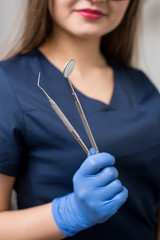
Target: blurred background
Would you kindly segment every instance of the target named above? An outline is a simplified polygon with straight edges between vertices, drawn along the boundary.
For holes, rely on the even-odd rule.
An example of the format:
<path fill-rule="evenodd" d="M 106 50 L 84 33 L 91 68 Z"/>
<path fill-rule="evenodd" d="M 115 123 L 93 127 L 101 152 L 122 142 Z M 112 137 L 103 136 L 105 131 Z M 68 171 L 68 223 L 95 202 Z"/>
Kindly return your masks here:
<path fill-rule="evenodd" d="M 160 0 L 145 0 L 145 3 L 143 9 L 142 25 L 140 29 L 140 32 L 138 40 L 138 58 L 134 65 L 135 66 L 143 70 L 149 76 L 152 81 L 160 91 Z M 23 17 L 23 13 L 25 10 L 24 6 L 22 9 L 22 3 L 27 2 L 26 0 L 0 0 L 0 49 L 7 50 L 8 43 L 17 33 L 20 22 Z"/>

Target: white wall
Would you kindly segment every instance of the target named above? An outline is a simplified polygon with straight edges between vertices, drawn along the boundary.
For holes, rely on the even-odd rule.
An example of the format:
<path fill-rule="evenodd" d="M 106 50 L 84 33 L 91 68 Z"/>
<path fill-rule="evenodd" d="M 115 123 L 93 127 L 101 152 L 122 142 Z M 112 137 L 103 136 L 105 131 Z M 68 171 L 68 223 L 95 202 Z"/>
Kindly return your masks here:
<path fill-rule="evenodd" d="M 139 60 L 137 65 L 146 72 L 151 79 L 160 91 L 160 0 L 145 0 L 145 4 L 143 8 L 143 29 L 140 35 L 139 40 Z M 15 17 L 21 6 L 22 1 L 23 2 L 27 0 L 0 0 L 0 48 L 7 40 L 11 30 L 13 37 L 15 33 L 19 23 L 18 18 L 16 24 L 12 28 Z M 21 18 L 23 15 L 23 10 L 25 9 L 21 8 Z"/>
<path fill-rule="evenodd" d="M 15 21 L 15 18 L 17 14 L 17 12 L 19 8 L 19 3 L 22 1 L 16 0 L 0 0 L 0 45 L 2 45 L 6 40 L 10 31 L 14 34 L 14 30 L 16 29 L 12 29 L 13 22 Z"/>
<path fill-rule="evenodd" d="M 138 66 L 145 71 L 154 83 L 158 88 L 160 91 L 160 0 L 145 0 L 145 4 L 143 8 L 143 20 L 142 31 L 139 38 L 139 57 Z"/>

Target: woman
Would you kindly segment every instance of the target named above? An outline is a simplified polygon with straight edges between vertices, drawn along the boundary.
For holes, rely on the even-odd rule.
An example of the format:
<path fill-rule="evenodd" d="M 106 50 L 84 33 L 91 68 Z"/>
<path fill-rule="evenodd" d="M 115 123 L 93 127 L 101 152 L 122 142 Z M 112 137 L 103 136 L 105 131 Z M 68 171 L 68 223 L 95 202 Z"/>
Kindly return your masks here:
<path fill-rule="evenodd" d="M 51 0 L 47 1 L 29 0 L 24 33 L 18 49 L 14 49 L 10 54 L 11 58 L 0 63 L 0 98 L 2 105 L 0 109 L 0 174 L 0 233 L 0 239 L 39 239 L 61 239 L 67 237 L 71 239 L 127 239 L 148 240 L 156 239 L 155 233 L 158 225 L 157 215 L 160 198 L 159 162 L 160 150 L 160 132 L 159 128 L 160 112 L 160 98 L 159 93 L 143 73 L 128 66 L 131 62 L 140 6 L 140 1 L 121 0 Z M 70 78 L 73 84 L 81 102 L 97 143 L 100 153 L 95 153 L 92 148 L 88 157 L 52 110 L 46 98 L 37 86 L 38 73 L 41 72 L 41 84 L 62 110 L 81 136 L 88 147 L 89 143 L 75 107 L 67 82 L 62 73 L 65 63 L 70 59 L 75 59 L 76 66 Z M 13 188 L 17 191 L 18 211 L 9 211 L 10 196 Z"/>

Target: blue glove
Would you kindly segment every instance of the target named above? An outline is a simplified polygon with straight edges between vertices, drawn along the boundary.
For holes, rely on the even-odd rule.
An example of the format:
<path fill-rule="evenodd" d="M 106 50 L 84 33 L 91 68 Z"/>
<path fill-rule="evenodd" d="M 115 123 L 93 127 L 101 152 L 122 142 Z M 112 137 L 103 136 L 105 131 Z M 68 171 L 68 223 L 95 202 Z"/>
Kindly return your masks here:
<path fill-rule="evenodd" d="M 107 153 L 99 153 L 92 155 L 88 156 L 73 177 L 73 184 L 74 192 L 62 197 L 57 198 L 52 201 L 52 213 L 54 218 L 57 225 L 64 235 L 68 236 L 72 236 L 79 232 L 92 226 L 96 224 L 105 222 L 113 215 L 114 215 L 126 200 L 128 195 L 128 191 L 121 183 L 117 178 L 118 174 L 117 170 L 113 166 L 115 161 L 113 156 Z"/>

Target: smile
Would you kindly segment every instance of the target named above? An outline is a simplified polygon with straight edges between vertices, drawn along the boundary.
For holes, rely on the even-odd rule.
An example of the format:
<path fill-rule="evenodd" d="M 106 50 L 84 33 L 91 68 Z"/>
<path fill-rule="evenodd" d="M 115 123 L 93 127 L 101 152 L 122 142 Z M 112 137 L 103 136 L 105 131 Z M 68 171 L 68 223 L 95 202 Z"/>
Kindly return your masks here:
<path fill-rule="evenodd" d="M 99 19 L 104 16 L 106 15 L 102 12 L 97 10 L 89 9 L 82 9 L 80 10 L 75 11 L 80 14 L 82 16 L 89 19 Z"/>

